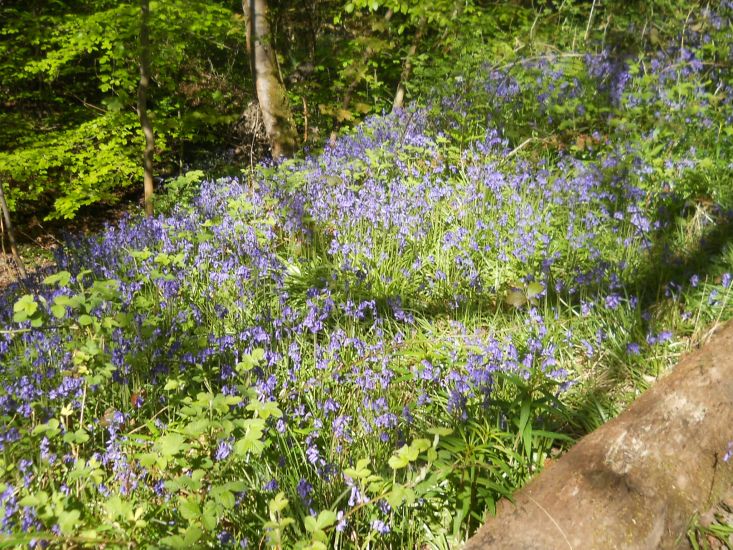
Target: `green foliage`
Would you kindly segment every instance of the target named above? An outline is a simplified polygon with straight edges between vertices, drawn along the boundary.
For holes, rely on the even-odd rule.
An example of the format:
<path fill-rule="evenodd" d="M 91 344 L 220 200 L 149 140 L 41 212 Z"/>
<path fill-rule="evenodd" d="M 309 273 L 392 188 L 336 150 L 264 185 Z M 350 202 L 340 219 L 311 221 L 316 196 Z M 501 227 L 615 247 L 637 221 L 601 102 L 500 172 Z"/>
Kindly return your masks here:
<path fill-rule="evenodd" d="M 170 212 L 177 206 L 184 208 L 191 203 L 198 193 L 201 183 L 205 176 L 204 172 L 200 170 L 192 170 L 165 183 L 164 191 L 156 193 L 155 200 L 155 207 L 157 211 L 166 213 Z"/>
<path fill-rule="evenodd" d="M 172 548 L 254 545 L 286 548 L 399 547 L 457 548 L 496 507 L 574 437 L 608 419 L 716 323 L 733 317 L 733 251 L 724 215 L 708 204 L 728 194 L 722 162 L 732 147 L 719 125 L 726 113 L 705 71 L 668 81 L 643 70 L 651 54 L 633 51 L 624 58 L 635 69 L 628 87 L 616 99 L 589 70 L 584 53 L 595 53 L 598 23 L 574 49 L 556 52 L 543 42 L 555 28 L 558 48 L 586 34 L 589 5 L 545 2 L 539 18 L 522 3 L 501 3 L 480 9 L 469 2 L 455 20 L 443 21 L 448 4 L 353 2 L 336 35 L 354 47 L 338 54 L 337 87 L 343 93 L 354 76 L 372 81 L 356 95 L 387 106 L 388 59 L 409 44 L 410 32 L 423 16 L 436 21 L 426 40 L 438 54 L 417 62 L 414 92 L 439 76 L 452 93 L 430 100 L 433 118 L 417 109 L 369 122 L 324 156 L 251 169 L 247 181 L 202 182 L 202 170 L 171 179 L 156 206 L 168 216 L 108 229 L 102 237 L 74 244 L 59 257 L 65 270 L 46 277 L 42 285 L 8 295 L 0 339 L 3 452 L 0 458 L 0 512 L 12 530 L 2 544 L 30 544 L 31 537 L 57 544 L 121 547 L 150 542 Z M 114 139 L 138 139 L 130 106 L 134 89 L 133 53 L 117 51 L 114 37 L 132 24 L 105 18 L 124 6 L 81 18 L 98 39 L 60 34 L 33 63 L 20 56 L 38 75 L 71 85 L 106 54 L 117 69 L 102 68 L 91 89 L 108 95 L 105 114 L 87 118 L 76 112 L 62 132 L 83 144 L 75 129 L 94 122 L 111 126 L 77 164 L 116 164 L 93 148 L 125 149 Z M 17 206 L 54 188 L 63 215 L 93 197 L 113 196 L 119 186 L 103 170 L 92 185 L 62 186 L 57 175 L 69 169 L 56 130 L 48 133 L 48 159 L 34 141 L 12 143 L 15 162 L 2 165 L 29 186 L 12 188 Z M 163 135 L 178 136 L 193 107 L 177 95 L 175 65 L 187 62 L 175 33 L 210 32 L 222 19 L 181 21 L 191 6 L 161 3 L 153 7 L 172 20 L 157 38 L 171 43 L 156 100 Z M 349 61 L 359 58 L 357 39 L 377 51 L 360 77 Z M 687 160 L 695 142 L 700 160 L 682 170 L 658 159 Z M 47 14 L 82 28 L 62 3 Z M 377 24 L 389 7 L 404 34 Z M 710 56 L 726 54 L 723 36 L 716 36 Z M 285 27 L 296 18 L 284 2 L 279 13 Z M 46 166 L 49 178 L 33 180 L 33 167 Z M 22 513 L 33 517 L 28 533 L 22 533 Z M 517 83 L 514 97 L 496 84 Z M 508 41 L 515 28 L 535 30 Z M 297 62 L 302 50 L 281 48 Z M 454 23 L 477 32 L 452 33 Z M 130 124 L 115 133 L 114 119 Z M 134 154 L 126 177 L 134 179 Z"/>
<path fill-rule="evenodd" d="M 0 175 L 7 186 L 11 209 L 24 211 L 38 205 L 52 217 L 72 218 L 81 207 L 100 202 L 113 203 L 131 187 L 137 188 L 141 180 L 142 136 L 136 114 L 136 93 L 139 77 L 137 36 L 139 24 L 139 5 L 135 3 L 86 2 L 74 3 L 38 1 L 25 11 L 8 6 L 0 9 L 0 17 L 9 22 L 0 45 L 0 89 L 7 91 L 7 109 L 0 116 L 4 142 L 0 149 Z M 181 155 L 185 144 L 196 143 L 198 147 L 217 142 L 216 134 L 236 120 L 246 96 L 223 76 L 246 66 L 242 20 L 226 6 L 213 2 L 165 2 L 151 2 L 154 85 L 149 103 L 157 138 L 157 172 L 164 174 L 183 161 Z"/>

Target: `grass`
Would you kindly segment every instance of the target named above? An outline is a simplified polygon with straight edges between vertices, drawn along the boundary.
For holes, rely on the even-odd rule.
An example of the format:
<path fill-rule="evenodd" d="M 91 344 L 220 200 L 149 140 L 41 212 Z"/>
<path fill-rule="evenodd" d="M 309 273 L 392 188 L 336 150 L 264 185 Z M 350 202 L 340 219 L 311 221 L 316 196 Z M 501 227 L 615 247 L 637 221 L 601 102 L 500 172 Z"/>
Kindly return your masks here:
<path fill-rule="evenodd" d="M 373 118 L 318 156 L 264 166 L 240 179 L 182 181 L 188 201 L 167 197 L 168 211 L 152 219 L 125 218 L 94 237 L 71 239 L 57 257 L 56 267 L 3 294 L 0 411 L 6 430 L 0 436 L 0 525 L 6 546 L 44 540 L 59 544 L 122 547 L 156 542 L 165 546 L 386 547 L 453 547 L 468 537 L 497 504 L 539 471 L 547 458 L 615 415 L 688 350 L 704 341 L 712 327 L 732 317 L 733 247 L 722 186 L 730 174 L 723 160 L 704 162 L 718 136 L 713 123 L 730 115 L 728 106 L 704 99 L 717 91 L 719 74 L 673 60 L 642 77 L 626 59 L 625 92 L 617 99 L 596 92 L 613 77 L 591 57 L 513 63 L 510 73 L 477 73 L 474 87 L 439 98 L 439 104 Z M 548 140 L 517 150 L 529 135 L 508 137 L 507 131 L 564 133 L 594 121 L 606 133 L 589 148 L 548 147 Z M 685 112 L 664 102 L 678 81 L 663 76 L 671 72 L 701 85 Z M 478 88 L 492 96 L 492 118 L 469 101 Z M 640 100 L 661 110 L 660 120 L 635 119 Z M 649 140 L 668 145 L 669 163 L 660 162 Z M 515 78 L 518 92 L 497 94 L 497 82 Z M 576 83 L 581 95 L 573 96 L 561 82 Z M 693 137 L 699 145 L 695 152 L 679 144 Z M 689 118 L 685 135 L 678 135 L 680 119 Z"/>

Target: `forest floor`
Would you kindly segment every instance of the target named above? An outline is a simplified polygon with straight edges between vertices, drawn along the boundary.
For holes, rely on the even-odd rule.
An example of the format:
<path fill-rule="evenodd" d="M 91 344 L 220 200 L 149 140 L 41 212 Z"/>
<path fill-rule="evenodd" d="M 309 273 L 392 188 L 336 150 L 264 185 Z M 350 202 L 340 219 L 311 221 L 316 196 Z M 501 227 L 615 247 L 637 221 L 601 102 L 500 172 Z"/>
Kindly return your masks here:
<path fill-rule="evenodd" d="M 64 245 L 64 240 L 67 235 L 81 235 L 90 236 L 101 231 L 106 225 L 115 223 L 130 212 L 140 208 L 140 197 L 126 196 L 114 205 L 94 205 L 81 209 L 76 217 L 70 221 L 65 219 L 42 221 L 35 215 L 13 221 L 15 236 L 21 258 L 27 271 L 32 272 L 52 267 L 54 263 L 54 251 Z M 19 274 L 11 253 L 10 245 L 4 232 L 0 229 L 0 292 L 19 279 Z"/>

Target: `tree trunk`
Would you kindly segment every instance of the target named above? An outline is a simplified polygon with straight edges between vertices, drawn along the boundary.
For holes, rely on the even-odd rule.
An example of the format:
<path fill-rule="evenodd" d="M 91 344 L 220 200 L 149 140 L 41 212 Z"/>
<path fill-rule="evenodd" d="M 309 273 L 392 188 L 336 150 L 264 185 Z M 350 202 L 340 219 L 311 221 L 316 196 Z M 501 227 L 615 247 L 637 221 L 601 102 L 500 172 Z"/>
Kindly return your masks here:
<path fill-rule="evenodd" d="M 154 192 L 153 169 L 153 159 L 155 147 L 153 127 L 147 111 L 147 99 L 150 82 L 150 50 L 149 27 L 149 0 L 141 0 L 141 16 L 139 44 L 140 48 L 140 80 L 138 90 L 138 115 L 145 139 L 145 145 L 143 157 L 144 179 L 144 198 L 145 212 L 147 216 L 153 216 L 153 198 Z"/>
<path fill-rule="evenodd" d="M 483 548 L 529 550 L 608 549 L 639 550 L 689 547 L 685 532 L 694 513 L 705 511 L 718 502 L 733 483 L 733 460 L 725 461 L 733 438 L 733 323 L 729 323 L 704 347 L 683 359 L 670 374 L 660 380 L 618 417 L 587 436 L 515 495 L 513 504 L 503 500 L 495 517 L 490 519 L 465 546 L 466 550 Z"/>
<path fill-rule="evenodd" d="M 298 136 L 284 85 L 278 70 L 267 18 L 268 12 L 266 0 L 243 0 L 242 4 L 247 27 L 247 45 L 257 98 L 263 117 L 263 121 L 274 159 L 278 159 L 292 156 L 297 147 Z"/>
<path fill-rule="evenodd" d="M 426 29 L 427 21 L 425 17 L 422 17 L 419 24 L 418 30 L 404 62 L 403 67 L 395 96 L 393 102 L 392 111 L 403 108 L 404 102 L 404 98 L 406 94 L 406 83 L 409 79 L 411 75 L 413 64 L 412 66 L 413 59 L 417 51 L 418 46 Z"/>
<path fill-rule="evenodd" d="M 2 184 L 0 181 L 0 209 L 2 209 L 3 218 L 5 223 L 5 227 L 12 254 L 15 261 L 18 272 L 23 279 L 27 278 L 27 273 L 25 269 L 24 264 L 18 252 L 8 206 L 5 197 Z M 2 232 L 0 232 L 0 238 L 2 238 Z"/>

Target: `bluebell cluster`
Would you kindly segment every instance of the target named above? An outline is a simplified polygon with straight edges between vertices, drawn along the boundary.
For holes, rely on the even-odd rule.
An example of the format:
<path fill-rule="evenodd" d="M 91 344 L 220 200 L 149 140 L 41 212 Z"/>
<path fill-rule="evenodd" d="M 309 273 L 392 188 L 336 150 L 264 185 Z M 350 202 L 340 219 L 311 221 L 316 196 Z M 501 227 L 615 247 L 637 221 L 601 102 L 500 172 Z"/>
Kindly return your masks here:
<path fill-rule="evenodd" d="M 205 182 L 194 202 L 148 220 L 130 216 L 93 237 L 73 237 L 58 255 L 56 268 L 72 274 L 67 286 L 28 283 L 45 323 L 40 329 L 12 321 L 14 301 L 27 290 L 13 287 L 2 296 L 0 347 L 0 419 L 0 448 L 6 457 L 0 487 L 1 530 L 5 533 L 45 529 L 33 506 L 17 503 L 24 490 L 52 485 L 57 492 L 73 494 L 68 475 L 79 465 L 95 465 L 103 474 L 90 499 L 140 494 L 163 503 L 172 497 L 164 470 L 143 466 L 133 453 L 152 449 L 153 441 L 138 436 L 166 432 L 178 419 L 161 412 L 204 390 L 242 398 L 240 409 L 252 401 L 277 403 L 283 415 L 267 421 L 271 446 L 261 460 L 247 464 L 255 494 L 284 491 L 309 514 L 331 504 L 320 499 L 346 488 L 350 497 L 339 503 L 338 532 L 349 524 L 343 515 L 368 499 L 342 470 L 365 456 L 384 456 L 433 424 L 461 424 L 480 417 L 494 399 L 500 372 L 549 381 L 559 394 L 581 378 L 579 366 L 616 345 L 630 359 L 674 338 L 668 327 L 656 325 L 633 285 L 641 271 L 654 268 L 656 243 L 673 222 L 674 184 L 701 163 L 692 144 L 668 141 L 669 158 L 658 167 L 640 148 L 611 133 L 612 123 L 589 137 L 591 156 L 583 157 L 558 144 L 549 155 L 523 155 L 509 139 L 501 117 L 524 112 L 532 95 L 543 124 L 558 116 L 557 106 L 605 89 L 617 117 L 642 105 L 661 109 L 653 115 L 668 119 L 684 108 L 674 86 L 687 78 L 704 99 L 712 89 L 723 98 L 714 107 L 704 102 L 684 117 L 704 130 L 731 123 L 733 92 L 719 71 L 708 71 L 692 42 L 682 48 L 657 52 L 645 68 L 653 82 L 641 78 L 636 61 L 605 52 L 582 57 L 571 73 L 563 58 L 529 61 L 482 75 L 485 92 L 499 110 L 485 121 L 480 135 L 464 145 L 454 137 L 472 108 L 460 94 L 442 98 L 434 105 L 370 119 L 318 156 L 259 168 L 247 176 Z M 101 326 L 115 318 L 96 336 L 69 305 L 57 316 L 50 307 L 78 296 L 92 297 L 95 281 L 115 281 L 110 292 L 83 312 Z M 58 418 L 62 435 L 82 428 L 92 439 L 75 447 L 32 433 L 35 427 Z M 233 435 L 212 441 L 210 460 L 224 465 L 233 460 Z M 612 322 L 623 314 L 642 319 L 618 341 L 609 342 Z M 726 303 L 732 277 L 726 271 L 708 298 L 710 305 Z M 382 506 L 368 525 L 377 534 L 389 534 L 390 507 Z M 263 358 L 243 374 L 238 365 L 260 349 Z M 216 535 L 222 544 L 244 539 L 225 530 Z M 83 517 L 93 525 L 94 507 L 89 505 Z M 713 25 L 725 25 L 717 14 L 706 13 Z M 589 328 L 584 320 L 594 315 L 603 320 Z M 459 113 L 448 121 L 435 110 Z M 698 275 L 691 276 L 691 289 L 703 284 Z M 171 380 L 180 381 L 172 390 L 161 390 Z M 252 502 L 239 495 L 243 508 Z M 96 379 L 94 369 L 108 374 Z"/>

